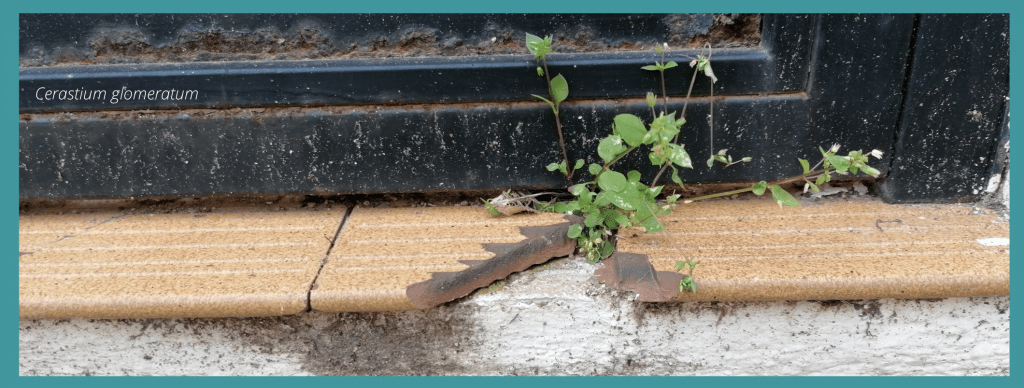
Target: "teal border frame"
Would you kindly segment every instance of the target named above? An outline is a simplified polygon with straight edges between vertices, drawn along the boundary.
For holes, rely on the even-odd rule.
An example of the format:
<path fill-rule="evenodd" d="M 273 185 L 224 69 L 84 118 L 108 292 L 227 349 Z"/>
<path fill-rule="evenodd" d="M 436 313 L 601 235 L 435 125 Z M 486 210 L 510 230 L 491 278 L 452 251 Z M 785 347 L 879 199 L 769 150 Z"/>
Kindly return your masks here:
<path fill-rule="evenodd" d="M 580 12 L 682 12 L 847 13 L 851 12 L 944 13 L 1010 13 L 1011 47 L 1011 94 L 1021 88 L 1021 77 L 1014 77 L 1015 70 L 1022 67 L 1019 40 L 1024 30 L 1024 3 L 1007 0 L 941 1 L 917 1 L 867 0 L 855 2 L 828 2 L 817 0 L 782 1 L 742 0 L 711 2 L 676 0 L 647 0 L 636 2 L 604 0 L 565 0 L 556 2 L 548 0 L 518 0 L 499 2 L 457 0 L 394 0 L 379 2 L 336 0 L 332 1 L 314 0 L 283 2 L 261 0 L 212 2 L 208 0 L 175 0 L 162 2 L 46 0 L 19 3 L 6 6 L 2 14 L 3 27 L 2 52 L 12 77 L 0 80 L 4 93 L 0 95 L 0 106 L 13 116 L 3 122 L 0 158 L 0 179 L 5 183 L 0 190 L 0 215 L 0 248 L 16 258 L 18 239 L 18 187 L 18 127 L 14 118 L 18 113 L 17 83 L 18 35 L 18 13 L 70 12 L 79 13 L 102 12 L 200 12 L 204 13 L 253 12 L 409 12 L 418 13 L 441 12 L 559 13 Z M 138 378 L 36 377 L 18 377 L 18 269 L 16 260 L 5 262 L 3 278 L 9 280 L 3 288 L 3 305 L 9 313 L 1 319 L 4 335 L 0 337 L 4 348 L 3 379 L 13 386 L 136 386 L 140 384 L 162 386 L 232 384 L 262 386 L 279 385 L 285 381 L 244 377 L 219 378 L 203 377 Z M 530 385 L 553 386 L 572 384 L 607 386 L 627 383 L 695 385 L 759 386 L 780 387 L 833 385 L 837 386 L 926 384 L 940 387 L 966 383 L 957 378 L 913 377 L 837 377 L 753 377 L 731 378 L 699 377 L 585 377 L 568 379 L 561 377 L 539 377 L 528 380 Z M 446 378 L 405 377 L 323 377 L 313 382 L 359 387 L 369 385 L 420 386 L 475 386 L 486 384 L 488 388 L 521 384 L 523 380 L 490 377 Z M 1020 386 L 1012 376 L 1019 363 L 1011 357 L 1011 377 L 981 377 L 982 381 L 970 381 L 990 387 Z M 1011 300 L 1020 294 L 1012 287 L 1022 265 L 1011 265 Z M 1023 195 L 1011 180 L 1011 203 L 1017 203 Z M 1022 241 L 1020 228 L 1014 228 L 1011 220 L 1011 242 Z M 1019 259 L 1020 253 L 1011 250 L 1011 264 Z M 1022 104 L 1014 102 L 1011 106 L 1011 117 L 1015 105 L 1019 111 Z M 1011 341 L 1011 355 L 1019 348 Z M 1011 333 L 1018 324 L 1011 320 Z"/>

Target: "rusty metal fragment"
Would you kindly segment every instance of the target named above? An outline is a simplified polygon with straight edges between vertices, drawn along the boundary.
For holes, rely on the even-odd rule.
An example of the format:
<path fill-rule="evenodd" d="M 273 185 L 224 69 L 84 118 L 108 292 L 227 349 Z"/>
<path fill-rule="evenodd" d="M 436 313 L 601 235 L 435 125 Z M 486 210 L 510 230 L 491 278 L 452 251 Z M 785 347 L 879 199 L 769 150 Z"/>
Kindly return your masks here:
<path fill-rule="evenodd" d="M 521 233 L 526 239 L 516 243 L 494 243 L 482 244 L 487 251 L 495 254 L 492 258 L 485 260 L 461 260 L 471 268 L 457 272 L 443 272 L 433 273 L 431 279 L 409 286 L 406 291 L 407 296 L 414 306 L 421 309 L 430 308 L 467 295 L 475 290 L 486 286 L 499 279 L 503 279 L 513 273 L 525 270 L 531 266 L 545 262 L 552 258 L 571 254 L 576 249 L 576 240 L 567 236 L 568 228 L 575 223 L 582 223 L 582 217 L 566 216 L 566 222 L 551 225 L 519 227 Z"/>
<path fill-rule="evenodd" d="M 637 301 L 646 302 L 661 302 L 670 301 L 679 291 L 679 284 L 685 275 L 676 272 L 664 271 L 656 271 L 650 262 L 647 255 L 622 252 L 617 252 L 604 261 L 604 266 L 595 271 L 595 275 L 603 282 L 613 289 L 638 292 Z"/>

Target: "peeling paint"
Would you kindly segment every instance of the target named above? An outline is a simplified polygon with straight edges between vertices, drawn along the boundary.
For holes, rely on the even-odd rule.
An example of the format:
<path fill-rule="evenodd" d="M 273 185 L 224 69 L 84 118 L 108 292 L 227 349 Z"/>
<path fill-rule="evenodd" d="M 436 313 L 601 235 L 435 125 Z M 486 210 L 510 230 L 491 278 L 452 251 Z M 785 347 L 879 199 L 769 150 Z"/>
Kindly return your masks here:
<path fill-rule="evenodd" d="M 515 272 L 520 272 L 534 265 L 543 263 L 553 258 L 571 254 L 576 248 L 576 240 L 566 236 L 570 225 L 582 223 L 582 217 L 565 216 L 567 222 L 552 225 L 520 227 L 520 234 L 527 238 L 523 241 L 515 243 L 495 243 L 483 244 L 487 251 L 496 254 L 489 260 L 462 260 L 471 268 L 458 272 L 441 272 L 432 274 L 431 279 L 411 285 L 405 293 L 416 308 L 427 309 L 467 295 L 479 288 L 485 287 L 496 280 L 503 279 Z"/>

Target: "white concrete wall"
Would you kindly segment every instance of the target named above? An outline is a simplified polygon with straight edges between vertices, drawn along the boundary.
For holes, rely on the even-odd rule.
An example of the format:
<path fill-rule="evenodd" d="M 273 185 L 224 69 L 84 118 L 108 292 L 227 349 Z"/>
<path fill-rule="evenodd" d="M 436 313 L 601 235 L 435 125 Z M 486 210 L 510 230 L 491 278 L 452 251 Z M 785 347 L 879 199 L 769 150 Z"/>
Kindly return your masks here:
<path fill-rule="evenodd" d="M 957 298 L 930 301 L 902 300 L 730 303 L 638 304 L 630 300 L 630 294 L 609 290 L 592 277 L 593 266 L 577 260 L 561 260 L 542 270 L 515 275 L 500 290 L 471 296 L 434 310 L 412 312 L 344 314 L 308 313 L 289 317 L 221 319 L 104 320 L 22 320 L 19 331 L 19 372 L 23 375 L 179 375 L 425 374 L 546 375 L 576 374 L 761 375 L 1009 375 L 1009 297 Z"/>

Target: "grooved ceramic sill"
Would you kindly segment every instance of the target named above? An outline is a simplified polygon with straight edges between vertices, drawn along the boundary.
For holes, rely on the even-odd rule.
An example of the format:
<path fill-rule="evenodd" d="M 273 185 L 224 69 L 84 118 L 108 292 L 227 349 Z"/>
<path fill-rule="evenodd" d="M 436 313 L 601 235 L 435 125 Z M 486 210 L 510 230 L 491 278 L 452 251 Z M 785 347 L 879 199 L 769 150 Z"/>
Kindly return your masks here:
<path fill-rule="evenodd" d="M 149 214 L 100 213 L 61 215 L 24 215 L 19 218 L 19 317 L 24 318 L 115 318 L 255 316 L 297 314 L 311 308 L 324 311 L 380 311 L 415 309 L 405 290 L 439 272 L 457 272 L 495 256 L 481 244 L 521 243 L 520 227 L 543 226 L 565 221 L 557 214 L 531 214 L 494 218 L 478 207 L 427 207 L 419 208 L 356 208 L 350 215 L 324 265 L 325 257 L 346 210 L 310 211 Z M 912 298 L 1009 295 L 1009 247 L 1000 240 L 1009 237 L 1009 224 L 992 215 L 973 214 L 971 205 L 889 205 L 873 199 L 821 199 L 797 208 L 780 208 L 769 200 L 727 200 L 683 205 L 664 220 L 666 231 L 655 234 L 620 232 L 619 251 L 646 254 L 656 271 L 672 271 L 676 261 L 701 261 L 694 273 L 699 292 L 678 294 L 671 300 L 770 300 Z M 981 244 L 993 237 L 998 244 Z"/>

